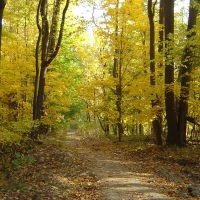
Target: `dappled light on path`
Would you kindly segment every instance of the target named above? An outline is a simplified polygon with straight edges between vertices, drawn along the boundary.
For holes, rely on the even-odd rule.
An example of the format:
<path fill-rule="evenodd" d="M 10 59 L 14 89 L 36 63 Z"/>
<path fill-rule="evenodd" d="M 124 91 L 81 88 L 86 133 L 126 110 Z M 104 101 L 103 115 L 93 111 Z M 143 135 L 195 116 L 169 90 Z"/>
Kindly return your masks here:
<path fill-rule="evenodd" d="M 173 199 L 163 194 L 159 191 L 151 188 L 150 180 L 151 174 L 146 173 L 142 173 L 132 172 L 129 170 L 129 166 L 134 163 L 127 163 L 122 160 L 116 153 L 114 154 L 110 152 L 100 151 L 101 146 L 93 145 L 94 149 L 89 148 L 90 140 L 80 140 L 81 137 L 76 135 L 75 133 L 70 132 L 68 135 L 68 140 L 67 144 L 72 147 L 76 149 L 80 156 L 86 161 L 85 164 L 88 169 L 89 173 L 93 174 L 99 181 L 99 187 L 98 185 L 99 193 L 99 200 L 125 200 L 150 199 L 148 200 L 159 199 L 166 200 Z"/>

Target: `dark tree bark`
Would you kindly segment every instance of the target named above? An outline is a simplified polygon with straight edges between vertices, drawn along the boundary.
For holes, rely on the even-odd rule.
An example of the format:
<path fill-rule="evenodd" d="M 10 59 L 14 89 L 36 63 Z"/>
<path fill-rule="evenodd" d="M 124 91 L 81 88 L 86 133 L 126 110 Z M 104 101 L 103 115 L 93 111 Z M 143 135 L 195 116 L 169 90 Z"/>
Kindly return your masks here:
<path fill-rule="evenodd" d="M 34 92 L 33 109 L 33 120 L 36 120 L 37 118 L 36 113 L 37 115 L 37 96 L 39 80 L 39 70 L 40 72 L 39 65 L 39 53 L 40 45 L 42 34 L 42 29 L 39 22 L 39 16 L 41 4 L 42 0 L 40 0 L 38 5 L 36 17 L 36 22 L 39 34 L 38 35 L 37 43 L 36 44 L 35 57 L 36 61 L 35 66 L 36 72 L 35 77 L 34 88 Z"/>
<path fill-rule="evenodd" d="M 113 72 L 113 76 L 114 78 L 118 78 L 118 84 L 116 86 L 115 94 L 117 97 L 116 104 L 117 112 L 118 110 L 117 124 L 116 124 L 118 128 L 118 138 L 120 142 L 122 139 L 123 132 L 122 117 L 122 111 L 121 107 L 122 95 L 122 79 L 121 75 L 122 77 L 121 71 L 122 65 L 120 61 L 120 58 L 114 58 Z M 115 50 L 116 54 L 120 54 L 119 50 Z"/>
<path fill-rule="evenodd" d="M 60 10 L 61 2 L 60 0 L 56 0 L 54 3 L 53 15 L 51 25 L 49 37 L 48 48 L 48 53 L 49 55 L 47 56 L 51 56 L 51 55 L 55 49 L 56 44 L 56 40 L 58 27 L 59 18 Z"/>
<path fill-rule="evenodd" d="M 40 0 L 39 5 L 38 3 L 37 20 L 37 24 L 39 32 L 39 34 L 36 49 L 36 70 L 35 89 L 34 94 L 35 92 L 33 111 L 33 119 L 36 120 L 40 120 L 43 113 L 44 92 L 45 84 L 45 77 L 47 70 L 48 67 L 55 58 L 57 56 L 61 43 L 63 32 L 65 20 L 65 15 L 69 6 L 69 0 L 67 0 L 62 14 L 62 19 L 58 35 L 58 39 L 57 36 L 58 14 L 59 16 L 60 6 L 61 0 L 56 0 L 55 2 L 52 19 L 51 27 L 49 28 L 48 14 L 47 9 L 47 0 Z M 39 60 L 38 55 L 39 57 L 39 51 L 40 44 L 42 49 L 41 58 L 41 65 L 39 70 L 39 63 L 38 65 Z M 39 20 L 39 15 L 41 16 L 42 22 L 41 26 L 40 27 Z"/>
<path fill-rule="evenodd" d="M 160 53 L 162 53 L 163 49 L 164 34 L 163 34 L 164 18 L 164 0 L 160 0 L 159 13 L 159 24 L 161 25 L 161 29 L 159 31 L 159 39 L 160 41 L 159 40 L 158 51 Z M 164 66 L 163 65 L 162 61 L 160 64 L 160 67 Z"/>
<path fill-rule="evenodd" d="M 116 102 L 116 106 L 118 114 L 117 119 L 117 123 L 116 123 L 118 130 L 118 139 L 121 143 L 123 133 L 124 131 L 122 123 L 122 110 L 121 106 L 122 102 L 122 57 L 121 59 L 122 50 L 118 48 L 116 48 L 115 52 L 116 56 L 114 57 L 113 72 L 113 77 L 118 79 L 118 83 L 114 92 L 117 98 Z M 116 18 L 115 35 L 116 41 L 119 35 L 118 30 L 119 32 L 118 21 L 118 15 L 119 1 L 117 1 L 116 6 L 116 10 L 117 10 L 116 14 Z"/>
<path fill-rule="evenodd" d="M 0 0 L 0 60 L 1 58 L 1 53 L 2 39 L 2 31 L 3 17 L 3 12 L 6 5 L 6 0 Z"/>
<path fill-rule="evenodd" d="M 173 58 L 171 58 L 171 52 L 170 52 L 172 48 L 170 43 L 174 42 L 173 41 L 174 27 L 174 0 L 164 0 L 164 8 L 165 28 L 165 78 L 165 97 L 166 117 L 168 130 L 167 139 L 167 143 L 170 145 L 178 144 L 178 131 L 177 118 L 175 110 L 174 89 L 174 67 Z"/>
<path fill-rule="evenodd" d="M 49 23 L 47 17 L 47 0 L 42 0 L 40 10 L 40 14 L 42 17 L 42 36 L 41 45 L 42 49 L 41 58 L 41 66 L 39 78 L 39 85 L 37 99 L 37 108 L 36 119 L 40 120 L 42 113 L 43 107 L 42 109 L 44 97 L 45 80 L 45 76 L 47 68 L 46 62 L 48 54 L 47 53 L 48 46 L 49 30 Z"/>
<path fill-rule="evenodd" d="M 38 4 L 36 19 L 37 26 L 39 34 L 36 46 L 35 56 L 36 62 L 36 73 L 34 87 L 34 91 L 33 114 L 33 120 L 40 120 L 43 114 L 44 109 L 43 104 L 45 96 L 44 92 L 45 86 L 45 82 L 47 70 L 48 67 L 57 55 L 60 48 L 61 42 L 62 39 L 66 13 L 69 6 L 69 0 L 66 0 L 65 6 L 63 10 L 61 22 L 60 26 L 59 31 L 57 30 L 58 22 L 58 17 L 60 9 L 61 0 L 55 0 L 54 5 L 51 25 L 49 29 L 48 7 L 47 0 L 40 0 Z M 37 139 L 38 135 L 38 132 L 42 130 L 42 131 L 47 130 L 41 123 L 37 130 L 33 129 L 30 135 L 31 139 Z M 39 49 L 41 49 L 41 58 L 39 59 L 39 53 Z M 39 67 L 39 60 L 42 61 Z M 40 22 L 40 17 L 41 19 L 41 25 Z M 58 36 L 56 35 L 58 31 Z"/>
<path fill-rule="evenodd" d="M 118 113 L 118 118 L 117 122 L 118 130 L 119 141 L 121 142 L 122 138 L 122 136 L 124 132 L 122 121 L 122 104 L 121 106 L 122 102 L 122 62 L 121 57 L 120 55 L 119 66 L 118 72 L 119 71 L 118 79 L 118 83 L 116 87 L 116 94 L 117 98 L 116 105 Z M 121 51 L 120 54 L 121 55 Z"/>
<path fill-rule="evenodd" d="M 157 2 L 154 2 L 153 4 L 152 0 L 148 0 L 148 15 L 150 27 L 150 74 L 150 84 L 153 88 L 156 85 L 155 72 L 155 33 L 154 16 L 155 6 Z M 152 123 L 153 125 L 153 129 L 156 136 L 156 144 L 158 145 L 162 145 L 162 135 L 161 137 L 162 131 L 162 127 L 160 119 L 161 119 L 161 115 L 159 107 L 160 107 L 160 103 L 158 98 L 156 94 L 156 99 L 152 100 L 152 108 L 157 108 L 159 109 L 155 111 L 156 113 L 154 114 L 155 116 Z"/>
<path fill-rule="evenodd" d="M 192 49 L 195 49 L 193 44 L 188 44 L 185 48 L 184 55 L 182 61 L 183 67 L 181 67 L 180 75 L 181 81 L 180 99 L 179 104 L 179 114 L 178 118 L 179 136 L 179 146 L 184 146 L 186 143 L 186 128 L 187 124 L 188 106 L 189 92 L 190 86 L 192 67 L 193 65 L 192 60 L 194 53 Z M 193 2 L 200 3 L 200 0 L 198 0 L 194 1 L 190 0 L 189 16 L 188 20 L 188 24 L 187 31 L 190 33 L 187 35 L 187 39 L 191 39 L 190 38 L 195 36 L 195 32 L 190 32 L 195 25 L 197 20 L 198 10 L 197 8 L 193 6 Z"/>
<path fill-rule="evenodd" d="M 98 120 L 102 129 L 104 132 L 106 136 L 108 136 L 110 131 L 109 124 L 107 124 L 108 118 L 109 117 L 102 117 L 99 115 L 97 115 Z"/>
<path fill-rule="evenodd" d="M 109 119 L 108 115 L 106 115 L 102 117 L 99 115 L 97 115 L 99 123 L 100 123 L 101 127 L 103 130 L 106 136 L 109 135 L 110 129 L 110 125 L 108 123 Z M 103 95 L 105 99 L 106 97 L 106 90 L 103 86 L 102 91 L 103 89 Z M 108 106 L 106 102 L 104 105 L 105 112 L 107 112 L 108 108 Z M 103 71 L 103 75 L 104 77 L 104 73 Z"/>

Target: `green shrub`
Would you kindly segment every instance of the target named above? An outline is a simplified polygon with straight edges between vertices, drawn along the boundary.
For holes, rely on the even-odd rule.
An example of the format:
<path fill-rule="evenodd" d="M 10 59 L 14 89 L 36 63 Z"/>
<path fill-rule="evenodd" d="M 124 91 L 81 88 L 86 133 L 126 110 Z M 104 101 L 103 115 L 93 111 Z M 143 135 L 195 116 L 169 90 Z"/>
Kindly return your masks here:
<path fill-rule="evenodd" d="M 0 127 L 0 170 L 7 171 L 11 166 L 13 160 L 17 158 L 16 157 L 17 153 L 23 154 L 23 153 L 27 152 L 27 150 L 31 148 L 33 144 L 31 140 L 30 139 L 26 137 L 22 137 L 21 135 L 10 131 L 3 127 Z"/>

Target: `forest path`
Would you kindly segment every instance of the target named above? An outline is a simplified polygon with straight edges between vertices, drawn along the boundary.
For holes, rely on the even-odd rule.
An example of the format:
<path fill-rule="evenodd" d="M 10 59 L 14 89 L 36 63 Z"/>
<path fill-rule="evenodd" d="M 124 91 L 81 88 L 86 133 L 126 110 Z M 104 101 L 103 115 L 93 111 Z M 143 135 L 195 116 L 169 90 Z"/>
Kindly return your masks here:
<path fill-rule="evenodd" d="M 66 137 L 66 130 L 63 134 L 46 138 L 41 144 L 37 145 L 28 152 L 15 160 L 16 164 L 6 173 L 0 172 L 0 200 L 12 200 L 16 199 L 25 200 L 117 200 L 154 200 L 159 199 L 166 200 L 170 199 L 183 200 L 200 200 L 200 170 L 199 147 L 194 147 L 188 156 L 187 149 L 179 151 L 177 148 L 170 148 L 158 147 L 149 143 L 140 143 L 135 147 L 136 137 L 128 141 L 119 143 L 104 137 L 100 138 L 91 135 L 87 136 L 80 135 L 74 131 L 68 131 Z M 199 187 L 193 187 L 193 193 L 188 192 L 188 186 L 194 185 Z M 30 163 L 30 159 L 35 161 Z"/>
<path fill-rule="evenodd" d="M 124 155 L 108 140 L 108 141 L 92 138 L 83 138 L 74 131 L 70 131 L 67 135 L 67 146 L 72 149 L 77 151 L 77 152 L 84 161 L 85 165 L 88 170 L 85 174 L 88 173 L 96 177 L 99 183 L 98 188 L 99 196 L 98 200 L 133 200 L 144 199 L 155 200 L 160 199 L 164 200 L 173 199 L 166 195 L 162 194 L 159 190 L 151 188 L 151 174 L 137 172 L 137 169 L 134 173 L 130 168 L 138 168 L 132 165 L 137 165 L 137 162 L 133 163 L 128 162 L 123 159 Z"/>

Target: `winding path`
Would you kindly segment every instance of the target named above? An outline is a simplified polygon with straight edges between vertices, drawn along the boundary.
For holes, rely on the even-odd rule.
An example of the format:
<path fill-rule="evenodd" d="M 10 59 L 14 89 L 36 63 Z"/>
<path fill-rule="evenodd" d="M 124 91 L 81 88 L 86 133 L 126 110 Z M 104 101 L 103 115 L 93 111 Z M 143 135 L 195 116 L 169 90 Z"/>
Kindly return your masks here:
<path fill-rule="evenodd" d="M 97 151 L 102 147 L 95 146 L 96 150 L 88 148 L 88 144 L 86 139 L 85 141 L 73 131 L 68 133 L 67 140 L 67 145 L 72 148 L 75 149 L 84 160 L 90 174 L 93 174 L 99 181 L 99 200 L 136 200 L 141 199 L 158 200 L 156 199 L 168 200 L 172 199 L 163 194 L 159 191 L 151 188 L 149 186 L 148 178 L 149 174 L 145 174 L 132 172 L 128 169 L 128 165 L 120 159 L 120 152 L 115 152 L 117 153 L 111 155 L 107 152 Z"/>

